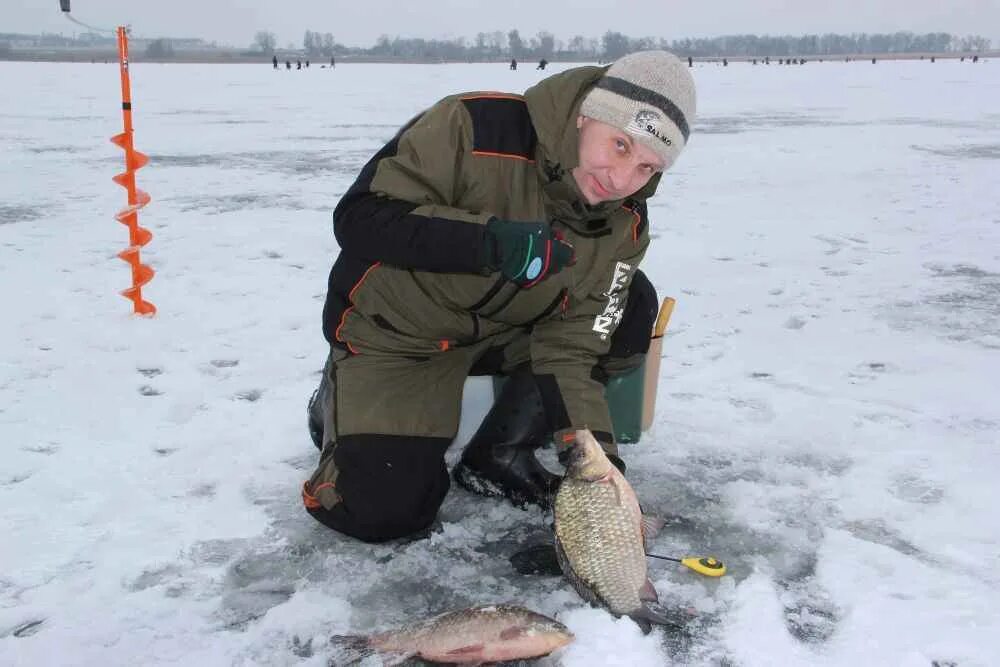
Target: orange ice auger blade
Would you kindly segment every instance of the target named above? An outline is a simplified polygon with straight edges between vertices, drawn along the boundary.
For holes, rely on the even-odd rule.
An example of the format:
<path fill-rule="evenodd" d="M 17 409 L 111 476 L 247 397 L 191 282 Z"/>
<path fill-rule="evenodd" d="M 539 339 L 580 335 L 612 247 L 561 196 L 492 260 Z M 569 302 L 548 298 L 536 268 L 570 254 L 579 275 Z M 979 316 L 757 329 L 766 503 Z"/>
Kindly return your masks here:
<path fill-rule="evenodd" d="M 134 314 L 153 315 L 156 311 L 155 306 L 142 298 L 141 288 L 151 280 L 155 273 L 152 268 L 141 263 L 140 248 L 152 240 L 152 232 L 138 225 L 138 212 L 150 202 L 151 198 L 149 194 L 137 188 L 135 182 L 135 171 L 146 165 L 149 160 L 148 156 L 134 149 L 128 57 L 128 45 L 126 28 L 121 26 L 117 29 L 121 82 L 124 131 L 112 137 L 110 141 L 125 151 L 125 172 L 115 175 L 112 180 L 127 190 L 128 206 L 119 211 L 114 218 L 129 228 L 129 247 L 117 254 L 119 258 L 131 265 L 132 286 L 120 293 L 133 302 Z"/>

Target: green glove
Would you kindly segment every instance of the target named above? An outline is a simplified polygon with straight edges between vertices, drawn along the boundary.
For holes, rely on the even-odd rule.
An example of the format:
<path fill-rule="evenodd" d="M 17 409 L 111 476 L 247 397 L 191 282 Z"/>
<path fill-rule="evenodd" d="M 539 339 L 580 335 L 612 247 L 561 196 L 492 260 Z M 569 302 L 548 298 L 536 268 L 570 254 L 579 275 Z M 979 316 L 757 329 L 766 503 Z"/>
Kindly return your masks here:
<path fill-rule="evenodd" d="M 486 225 L 489 253 L 485 263 L 491 270 L 500 271 L 504 277 L 524 288 L 530 288 L 548 276 L 559 272 L 574 261 L 574 248 L 546 223 L 509 221 L 493 218 Z"/>

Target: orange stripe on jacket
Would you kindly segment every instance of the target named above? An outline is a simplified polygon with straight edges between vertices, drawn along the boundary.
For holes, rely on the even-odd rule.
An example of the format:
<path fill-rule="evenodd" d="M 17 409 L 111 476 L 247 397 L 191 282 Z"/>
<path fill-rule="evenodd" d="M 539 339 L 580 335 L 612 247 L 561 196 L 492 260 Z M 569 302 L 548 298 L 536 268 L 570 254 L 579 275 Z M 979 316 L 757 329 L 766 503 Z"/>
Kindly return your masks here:
<path fill-rule="evenodd" d="M 632 240 L 637 243 L 639 236 L 639 227 L 641 224 L 641 216 L 637 210 L 623 205 L 623 209 L 624 208 L 630 212 L 635 217 L 635 221 L 632 226 Z"/>
<path fill-rule="evenodd" d="M 536 160 L 520 155 L 476 150 L 470 151 L 473 155 L 494 157 L 509 158 L 522 160 L 533 164 Z"/>
<path fill-rule="evenodd" d="M 381 262 L 374 262 L 364 273 L 350 291 L 348 295 L 348 300 L 353 304 L 344 310 L 337 328 L 335 332 L 335 339 L 344 343 L 353 354 L 358 354 L 348 341 L 344 340 L 341 335 L 341 331 L 346 321 L 346 318 L 350 311 L 354 309 L 353 303 L 355 294 L 358 289 L 372 271 L 381 265 Z"/>
<path fill-rule="evenodd" d="M 460 100 L 491 99 L 505 99 L 519 101 L 524 101 L 523 96 L 512 94 L 495 92 L 497 93 L 485 93 L 461 97 Z"/>
<path fill-rule="evenodd" d="M 321 507 L 321 504 L 315 494 L 324 489 L 329 488 L 335 488 L 335 485 L 331 482 L 322 483 L 310 491 L 308 480 L 303 483 L 302 496 L 304 506 L 308 509 L 317 509 Z"/>

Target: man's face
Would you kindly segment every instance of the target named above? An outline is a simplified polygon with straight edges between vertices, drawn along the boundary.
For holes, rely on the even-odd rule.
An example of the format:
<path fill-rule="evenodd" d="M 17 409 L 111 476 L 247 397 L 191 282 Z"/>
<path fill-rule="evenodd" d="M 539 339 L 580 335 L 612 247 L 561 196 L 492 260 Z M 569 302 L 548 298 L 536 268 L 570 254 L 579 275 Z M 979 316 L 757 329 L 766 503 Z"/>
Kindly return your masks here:
<path fill-rule="evenodd" d="M 662 160 L 652 149 L 637 141 L 628 133 L 600 121 L 580 115 L 576 121 L 579 132 L 579 165 L 571 171 L 580 191 L 591 206 L 601 202 L 622 199 L 631 195 L 646 185 L 652 176 L 666 168 Z"/>

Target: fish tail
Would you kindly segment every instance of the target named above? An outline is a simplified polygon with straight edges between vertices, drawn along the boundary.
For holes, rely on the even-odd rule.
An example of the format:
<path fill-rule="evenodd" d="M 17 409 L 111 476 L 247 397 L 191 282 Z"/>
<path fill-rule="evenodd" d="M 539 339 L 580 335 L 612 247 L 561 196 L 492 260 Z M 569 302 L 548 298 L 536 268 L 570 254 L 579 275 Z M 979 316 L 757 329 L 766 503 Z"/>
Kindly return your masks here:
<path fill-rule="evenodd" d="M 377 652 L 371 645 L 370 639 L 366 636 L 360 635 L 333 635 L 329 641 L 331 655 L 328 663 L 329 667 L 346 667 L 356 664 Z"/>
<path fill-rule="evenodd" d="M 669 609 L 654 602 L 646 602 L 635 611 L 628 614 L 639 626 L 645 634 L 649 634 L 652 625 L 666 626 L 676 630 L 682 630 L 695 618 L 694 614 L 688 610 L 678 609 Z"/>

